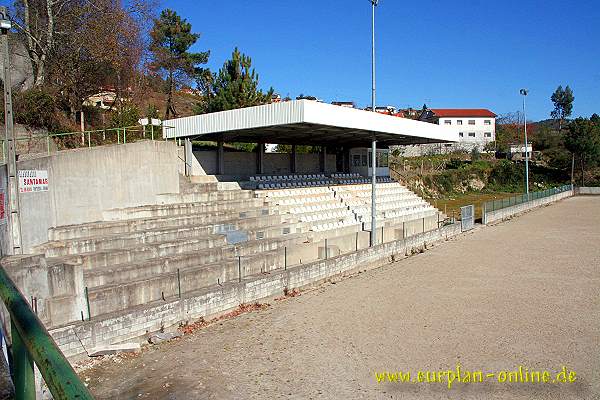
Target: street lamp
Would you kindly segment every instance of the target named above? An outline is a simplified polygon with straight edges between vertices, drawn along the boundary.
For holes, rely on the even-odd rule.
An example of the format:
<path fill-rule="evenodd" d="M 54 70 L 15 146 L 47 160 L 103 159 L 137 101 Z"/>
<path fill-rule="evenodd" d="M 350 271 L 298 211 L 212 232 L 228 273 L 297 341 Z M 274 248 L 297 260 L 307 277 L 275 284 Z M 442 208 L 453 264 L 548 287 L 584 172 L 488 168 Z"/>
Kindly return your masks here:
<path fill-rule="evenodd" d="M 370 245 L 375 247 L 376 241 L 376 171 L 376 140 L 375 135 L 373 135 L 371 148 L 372 154 L 371 153 L 372 158 L 371 165 L 372 177 L 371 216 L 371 226 Z M 371 105 L 372 112 L 376 112 L 375 98 L 376 94 L 375 65 L 375 9 L 378 4 L 379 0 L 370 0 L 372 7 L 372 82 Z"/>
<path fill-rule="evenodd" d="M 529 154 L 528 147 L 527 132 L 526 109 L 526 97 L 530 91 L 527 89 L 520 89 L 520 93 L 523 97 L 523 105 L 524 127 L 525 153 L 525 179 L 526 193 L 529 201 Z"/>
<path fill-rule="evenodd" d="M 5 117 L 5 123 L 6 141 L 8 145 L 8 160 L 7 164 L 8 178 L 8 194 L 10 217 L 10 222 L 12 241 L 13 254 L 22 254 L 21 241 L 21 231 L 19 207 L 19 198 L 18 181 L 16 159 L 16 146 L 13 127 L 13 119 L 12 100 L 9 51 L 8 35 L 12 25 L 8 15 L 6 7 L 0 7 L 0 30 L 2 43 L 3 63 L 3 74 Z"/>

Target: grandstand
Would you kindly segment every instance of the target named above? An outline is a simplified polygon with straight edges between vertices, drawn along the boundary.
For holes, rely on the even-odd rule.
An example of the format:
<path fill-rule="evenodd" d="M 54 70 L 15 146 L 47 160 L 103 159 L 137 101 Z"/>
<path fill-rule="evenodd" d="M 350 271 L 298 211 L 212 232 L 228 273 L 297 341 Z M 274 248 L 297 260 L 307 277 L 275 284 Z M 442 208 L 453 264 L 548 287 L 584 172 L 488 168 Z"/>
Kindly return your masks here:
<path fill-rule="evenodd" d="M 297 101 L 168 121 L 165 135 L 186 140 L 183 148 L 174 142 L 146 142 L 67 151 L 39 159 L 20 161 L 19 169 L 48 170 L 49 191 L 21 194 L 24 256 L 6 259 L 2 262 L 29 298 L 35 298 L 37 314 L 52 332 L 63 332 L 62 327 L 83 327 L 87 321 L 123 315 L 133 319 L 129 328 L 93 339 L 94 344 L 128 340 L 161 327 L 163 316 L 144 316 L 144 324 L 137 323 L 139 312 L 175 299 L 185 299 L 251 277 L 368 248 L 376 230 L 380 233 L 374 244 L 386 243 L 437 228 L 445 216 L 405 187 L 391 179 L 386 165 L 368 166 L 368 142 L 377 139 L 383 153 L 387 145 L 407 141 L 424 142 L 452 140 L 440 126 L 306 101 Z M 344 142 L 343 151 L 317 154 L 282 154 L 272 158 L 262 152 L 231 154 L 228 164 L 221 145 L 213 154 L 197 154 L 191 150 L 190 137 L 221 141 L 259 140 L 266 142 L 300 143 L 313 140 L 326 149 Z M 83 350 L 64 333 L 68 355 L 79 354 Z M 290 167 L 287 173 L 272 167 L 285 164 Z M 376 228 L 371 219 L 374 198 Z M 212 173 L 211 161 L 221 173 Z M 375 186 L 368 174 L 377 174 Z M 220 310 L 226 305 L 218 304 L 213 307 Z"/>

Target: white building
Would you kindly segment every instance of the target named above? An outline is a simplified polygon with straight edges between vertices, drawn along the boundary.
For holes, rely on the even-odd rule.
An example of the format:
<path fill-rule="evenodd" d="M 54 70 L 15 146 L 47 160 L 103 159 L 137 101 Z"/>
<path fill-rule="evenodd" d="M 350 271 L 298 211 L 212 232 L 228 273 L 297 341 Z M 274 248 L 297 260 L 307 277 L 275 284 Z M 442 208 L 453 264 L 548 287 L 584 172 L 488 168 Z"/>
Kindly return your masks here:
<path fill-rule="evenodd" d="M 527 155 L 526 156 L 526 151 L 524 143 L 519 143 L 515 144 L 509 144 L 509 157 L 514 160 L 518 160 L 525 159 Z M 528 157 L 532 159 L 533 151 L 533 146 L 530 141 L 527 146 Z"/>
<path fill-rule="evenodd" d="M 496 114 L 486 109 L 427 109 L 421 116 L 421 120 L 441 125 L 450 128 L 459 135 L 459 144 L 452 144 L 452 148 L 470 150 L 476 147 L 481 151 L 483 151 L 487 143 L 495 141 L 496 125 Z"/>

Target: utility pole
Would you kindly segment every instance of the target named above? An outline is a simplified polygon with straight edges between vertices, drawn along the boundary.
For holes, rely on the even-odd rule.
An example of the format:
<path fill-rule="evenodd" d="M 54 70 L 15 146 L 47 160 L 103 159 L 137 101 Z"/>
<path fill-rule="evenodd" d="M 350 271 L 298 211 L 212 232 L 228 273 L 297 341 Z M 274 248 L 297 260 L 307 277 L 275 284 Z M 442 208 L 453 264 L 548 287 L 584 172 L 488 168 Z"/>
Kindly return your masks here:
<path fill-rule="evenodd" d="M 526 109 L 526 97 L 529 91 L 528 89 L 520 89 L 520 93 L 523 97 L 523 105 L 524 127 L 525 153 L 525 182 L 527 198 L 529 201 L 529 156 L 528 145 L 527 132 Z"/>
<path fill-rule="evenodd" d="M 375 247 L 376 241 L 376 178 L 377 174 L 376 157 L 376 140 L 375 135 L 373 135 L 371 148 L 372 156 L 371 164 L 372 178 L 371 186 L 372 190 L 371 201 L 371 226 L 370 245 Z M 372 5 L 372 93 L 371 100 L 372 112 L 376 112 L 376 84 L 375 71 L 376 73 L 375 64 L 375 10 L 379 0 L 370 0 Z"/>
<path fill-rule="evenodd" d="M 22 254 L 19 203 L 18 177 L 16 161 L 16 143 L 14 135 L 12 101 L 9 50 L 8 38 L 11 27 L 11 22 L 8 17 L 6 7 L 0 7 L 0 26 L 2 42 L 3 62 L 4 105 L 5 107 L 5 122 L 6 140 L 8 144 L 8 160 L 7 164 L 8 174 L 8 192 L 9 209 L 10 215 L 9 219 L 12 237 L 13 254 Z"/>

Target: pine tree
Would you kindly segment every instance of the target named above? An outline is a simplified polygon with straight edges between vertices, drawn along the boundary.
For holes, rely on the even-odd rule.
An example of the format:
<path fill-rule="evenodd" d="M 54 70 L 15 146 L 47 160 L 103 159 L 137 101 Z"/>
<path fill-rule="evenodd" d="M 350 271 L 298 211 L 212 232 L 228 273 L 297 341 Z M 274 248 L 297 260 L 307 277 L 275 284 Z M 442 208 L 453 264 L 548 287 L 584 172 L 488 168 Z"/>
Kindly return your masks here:
<path fill-rule="evenodd" d="M 568 85 L 564 89 L 559 85 L 555 92 L 552 94 L 551 99 L 554 105 L 554 109 L 551 113 L 552 118 L 558 121 L 559 125 L 559 133 L 562 129 L 562 126 L 565 119 L 571 116 L 573 107 L 574 96 L 572 91 Z"/>
<path fill-rule="evenodd" d="M 167 100 L 165 118 L 172 116 L 177 116 L 173 100 L 173 92 L 183 84 L 191 80 L 201 69 L 198 65 L 207 63 L 210 52 L 193 53 L 188 51 L 201 35 L 192 32 L 191 24 L 180 17 L 174 10 L 166 9 L 161 12 L 160 17 L 154 21 L 154 27 L 150 33 L 151 39 L 150 49 L 153 55 L 152 68 L 166 78 L 166 88 Z"/>
<path fill-rule="evenodd" d="M 215 74 L 210 77 L 211 83 L 202 85 L 211 89 L 207 96 L 206 102 L 197 106 L 195 110 L 199 113 L 209 112 L 207 113 L 247 107 L 269 103 L 274 92 L 272 87 L 268 92 L 264 93 L 258 88 L 259 82 L 259 77 L 251 65 L 251 58 L 235 48 L 232 54 L 232 58 L 224 63 L 223 67 Z M 204 82 L 209 80 L 204 76 Z"/>

